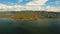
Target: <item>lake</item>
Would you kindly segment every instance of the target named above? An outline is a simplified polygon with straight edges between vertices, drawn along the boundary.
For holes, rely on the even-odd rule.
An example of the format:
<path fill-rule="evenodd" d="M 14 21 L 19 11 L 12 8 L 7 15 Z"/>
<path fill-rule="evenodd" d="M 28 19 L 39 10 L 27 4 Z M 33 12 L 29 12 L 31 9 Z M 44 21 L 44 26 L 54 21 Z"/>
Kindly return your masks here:
<path fill-rule="evenodd" d="M 39 19 L 35 21 L 17 21 L 13 19 L 7 18 L 0 18 L 0 34 L 58 34 L 59 33 L 60 34 L 60 19 L 50 19 L 46 18 L 42 19 Z"/>

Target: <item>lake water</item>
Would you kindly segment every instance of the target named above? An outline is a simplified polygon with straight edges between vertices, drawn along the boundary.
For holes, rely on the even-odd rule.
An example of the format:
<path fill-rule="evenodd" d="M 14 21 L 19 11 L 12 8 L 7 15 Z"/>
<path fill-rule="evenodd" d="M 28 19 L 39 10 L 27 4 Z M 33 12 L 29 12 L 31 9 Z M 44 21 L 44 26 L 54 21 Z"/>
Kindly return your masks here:
<path fill-rule="evenodd" d="M 1 18 L 0 21 L 0 34 L 60 34 L 60 19 L 48 19 L 48 18 L 36 20 L 37 21 L 17 21 L 12 19 L 6 18 Z"/>

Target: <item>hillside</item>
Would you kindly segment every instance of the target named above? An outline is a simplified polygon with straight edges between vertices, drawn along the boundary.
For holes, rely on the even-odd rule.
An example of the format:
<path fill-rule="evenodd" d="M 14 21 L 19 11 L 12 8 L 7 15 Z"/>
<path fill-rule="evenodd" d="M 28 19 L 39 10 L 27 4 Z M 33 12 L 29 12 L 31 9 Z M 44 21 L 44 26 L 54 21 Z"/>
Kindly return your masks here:
<path fill-rule="evenodd" d="M 36 20 L 40 18 L 42 18 L 42 16 L 40 16 L 40 15 L 33 12 L 28 12 L 30 13 L 26 12 L 22 12 L 18 14 L 16 14 L 10 17 L 16 20 Z"/>
<path fill-rule="evenodd" d="M 43 18 L 60 18 L 60 12 L 56 12 L 48 11 L 50 12 L 46 11 L 7 11 L 5 12 L 0 12 L 0 18 L 10 18 L 18 20 L 35 20 Z"/>
<path fill-rule="evenodd" d="M 18 20 L 35 20 L 43 18 L 60 18 L 60 13 L 58 12 L 52 12 L 40 11 L 22 11 L 10 17 L 13 19 Z"/>

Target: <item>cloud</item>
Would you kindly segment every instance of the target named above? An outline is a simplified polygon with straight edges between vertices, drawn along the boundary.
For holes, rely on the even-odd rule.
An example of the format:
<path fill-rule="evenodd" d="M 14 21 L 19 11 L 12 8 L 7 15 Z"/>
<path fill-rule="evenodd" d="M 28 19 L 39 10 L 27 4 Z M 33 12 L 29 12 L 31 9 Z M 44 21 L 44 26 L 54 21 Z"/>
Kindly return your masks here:
<path fill-rule="evenodd" d="M 23 0 L 18 0 L 19 2 L 23 2 Z"/>
<path fill-rule="evenodd" d="M 2 4 L 0 4 L 0 11 L 16 11 L 21 10 L 19 9 L 23 6 L 18 5 L 10 6 Z"/>
<path fill-rule="evenodd" d="M 55 7 L 51 6 L 47 6 L 46 9 L 46 11 L 49 11 L 60 12 L 60 6 L 53 6 Z"/>
<path fill-rule="evenodd" d="M 50 0 L 46 2 L 46 5 L 53 6 L 60 6 L 60 0 L 56 0 L 52 1 L 52 0 L 50 2 Z"/>
<path fill-rule="evenodd" d="M 4 4 L 0 4 L 0 11 L 18 11 L 27 10 L 31 10 L 35 11 L 36 10 L 41 11 L 45 10 L 43 11 L 49 11 L 60 12 L 60 6 L 56 6 L 54 7 L 50 6 L 46 6 L 38 5 L 29 5 L 23 6 L 19 5 L 9 6 Z"/>
<path fill-rule="evenodd" d="M 16 11 L 27 10 L 42 10 L 41 7 L 37 6 L 39 7 L 35 6 L 31 6 L 33 5 L 29 6 L 28 5 L 24 6 L 18 5 L 10 6 L 2 4 L 0 4 L 0 11 Z"/>
<path fill-rule="evenodd" d="M 3 4 L 0 4 L 0 10 L 2 10 L 6 8 L 7 6 Z"/>
<path fill-rule="evenodd" d="M 34 0 L 28 3 L 26 4 L 29 5 L 45 5 L 45 3 L 49 0 Z"/>
<path fill-rule="evenodd" d="M 57 1 L 54 3 L 59 4 L 60 4 L 60 1 Z"/>
<path fill-rule="evenodd" d="M 38 6 L 34 6 L 36 5 L 32 6 L 33 5 L 29 6 L 30 5 L 23 6 L 19 5 L 9 6 L 2 4 L 0 4 L 0 11 L 16 11 L 27 10 L 34 10 L 32 11 L 39 10 L 43 10 L 42 7 Z"/>
<path fill-rule="evenodd" d="M 15 3 L 9 2 L 8 3 L 8 4 L 13 5 Z"/>

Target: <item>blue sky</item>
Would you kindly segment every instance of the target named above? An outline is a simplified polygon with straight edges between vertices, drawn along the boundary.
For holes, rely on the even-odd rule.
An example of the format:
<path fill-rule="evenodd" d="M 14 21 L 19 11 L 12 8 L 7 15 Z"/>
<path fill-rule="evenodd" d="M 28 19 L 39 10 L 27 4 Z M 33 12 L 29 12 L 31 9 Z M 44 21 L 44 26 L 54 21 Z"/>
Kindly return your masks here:
<path fill-rule="evenodd" d="M 29 2 L 33 0 L 26 0 L 28 1 L 24 0 L 22 0 L 20 3 L 20 0 L 0 0 L 1 5 L 2 4 L 11 5 L 17 5 L 15 4 L 20 5 L 24 5 Z M 12 3 L 14 4 L 11 4 Z"/>
<path fill-rule="evenodd" d="M 33 1 L 31 0 L 0 0 L 0 4 L 12 5 L 26 5 L 27 3 Z M 54 6 L 60 6 L 60 0 L 48 0 L 45 4 L 45 5 Z"/>
<path fill-rule="evenodd" d="M 60 6 L 60 0 L 48 0 L 46 3 L 46 5 L 55 6 Z"/>
<path fill-rule="evenodd" d="M 38 10 L 42 11 L 40 10 L 51 11 L 56 11 L 54 12 L 60 11 L 60 0 L 0 0 L 0 9 L 2 9 L 4 11 L 8 10 L 9 11 L 19 11 L 23 9 L 26 10 L 30 10 L 28 9 L 33 10 Z M 29 6 L 30 5 L 32 6 Z M 33 5 L 34 5 L 34 6 L 33 7 Z"/>

